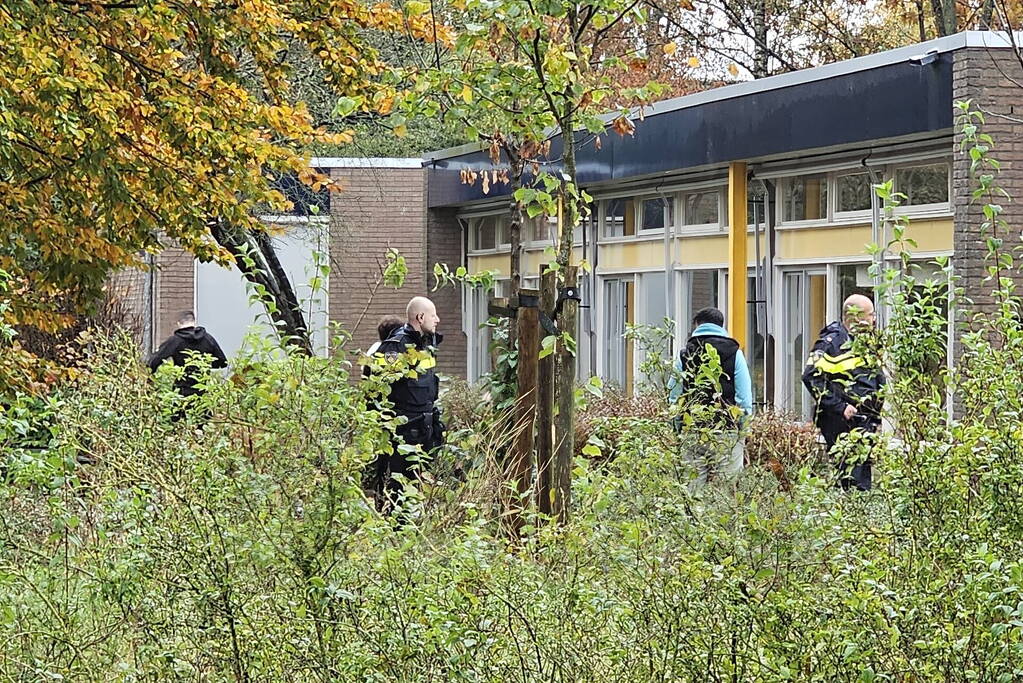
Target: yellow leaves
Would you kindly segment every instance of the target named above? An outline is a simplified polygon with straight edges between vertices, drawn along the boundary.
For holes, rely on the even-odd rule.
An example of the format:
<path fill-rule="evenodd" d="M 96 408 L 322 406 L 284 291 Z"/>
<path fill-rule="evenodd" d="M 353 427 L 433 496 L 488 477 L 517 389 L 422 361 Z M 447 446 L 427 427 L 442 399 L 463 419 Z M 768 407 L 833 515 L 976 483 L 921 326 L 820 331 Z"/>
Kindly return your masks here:
<path fill-rule="evenodd" d="M 463 84 L 460 92 L 460 96 L 463 101 L 467 104 L 471 104 L 474 100 L 474 96 L 473 91 L 469 84 Z"/>
<path fill-rule="evenodd" d="M 700 66 L 701 62 L 697 57 L 693 56 L 688 58 L 687 63 L 691 68 L 696 68 Z"/>
<path fill-rule="evenodd" d="M 393 132 L 397 137 L 402 138 L 406 137 L 408 132 L 407 126 L 404 124 L 399 124 L 393 128 Z"/>
<path fill-rule="evenodd" d="M 662 50 L 664 54 L 669 56 L 674 54 L 677 50 L 677 44 L 674 42 L 668 42 L 662 46 Z"/>
<path fill-rule="evenodd" d="M 739 70 L 738 66 L 734 63 L 730 63 L 728 67 L 728 72 L 734 77 L 739 76 Z"/>
<path fill-rule="evenodd" d="M 430 11 L 430 5 L 428 2 L 424 2 L 420 0 L 410 0 L 405 3 L 405 11 L 410 16 L 417 16 L 425 14 Z"/>

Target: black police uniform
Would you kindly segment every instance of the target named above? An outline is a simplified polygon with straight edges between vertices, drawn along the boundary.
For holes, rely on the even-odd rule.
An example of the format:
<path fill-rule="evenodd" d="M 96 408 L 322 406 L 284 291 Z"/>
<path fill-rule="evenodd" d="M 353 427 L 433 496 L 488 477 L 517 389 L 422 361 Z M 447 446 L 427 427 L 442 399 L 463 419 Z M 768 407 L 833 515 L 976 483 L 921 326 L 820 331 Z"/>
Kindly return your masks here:
<path fill-rule="evenodd" d="M 878 359 L 868 359 L 852 351 L 852 336 L 841 322 L 836 321 L 825 327 L 814 345 L 802 375 L 802 381 L 816 401 L 815 422 L 820 429 L 830 452 L 841 435 L 856 430 L 871 433 L 877 432 L 881 423 L 882 400 L 880 393 L 886 381 Z M 872 483 L 871 460 L 856 465 L 839 479 L 842 487 L 869 490 Z M 856 407 L 857 413 L 850 421 L 843 415 L 848 404 Z M 839 468 L 844 472 L 846 463 L 839 461 Z"/>
<path fill-rule="evenodd" d="M 426 455 L 444 443 L 444 428 L 436 403 L 439 391 L 439 379 L 436 373 L 435 349 L 443 339 L 439 333 L 420 333 L 407 323 L 399 328 L 386 340 L 380 344 L 377 352 L 394 361 L 411 348 L 423 354 L 418 360 L 409 364 L 417 370 L 415 376 L 398 379 L 391 386 L 388 399 L 397 415 L 404 416 L 408 421 L 396 428 L 396 437 L 401 437 L 389 454 L 379 456 L 377 461 L 375 488 L 379 496 L 386 495 L 393 501 L 401 491 L 401 485 L 390 476 L 397 473 L 411 478 L 415 463 L 397 449 L 398 443 L 421 446 Z"/>

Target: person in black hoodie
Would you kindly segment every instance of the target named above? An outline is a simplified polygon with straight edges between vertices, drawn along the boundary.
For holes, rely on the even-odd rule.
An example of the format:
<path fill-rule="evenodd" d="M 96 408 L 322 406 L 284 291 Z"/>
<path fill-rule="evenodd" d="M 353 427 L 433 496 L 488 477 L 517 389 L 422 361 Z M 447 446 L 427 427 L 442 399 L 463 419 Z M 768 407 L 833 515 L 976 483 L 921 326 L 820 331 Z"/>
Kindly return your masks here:
<path fill-rule="evenodd" d="M 196 325 L 196 319 L 193 311 L 185 311 L 178 316 L 175 332 L 164 342 L 148 361 L 149 368 L 154 372 L 166 361 L 185 368 L 183 376 L 175 382 L 175 389 L 184 399 L 200 393 L 198 370 L 193 364 L 188 363 L 189 359 L 197 354 L 210 356 L 212 368 L 223 368 L 227 366 L 227 358 L 215 338 L 202 327 Z M 183 415 L 183 410 L 174 411 L 172 419 L 179 420 Z"/>

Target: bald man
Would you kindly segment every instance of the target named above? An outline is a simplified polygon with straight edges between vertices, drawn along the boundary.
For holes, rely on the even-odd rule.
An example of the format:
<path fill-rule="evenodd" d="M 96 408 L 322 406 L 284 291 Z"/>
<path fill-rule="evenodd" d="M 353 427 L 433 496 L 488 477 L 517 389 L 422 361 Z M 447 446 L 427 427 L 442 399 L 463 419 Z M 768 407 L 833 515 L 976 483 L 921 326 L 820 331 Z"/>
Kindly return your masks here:
<path fill-rule="evenodd" d="M 802 381 L 816 402 L 815 420 L 831 453 L 841 435 L 857 430 L 874 434 L 880 427 L 882 402 L 880 392 L 885 382 L 879 357 L 866 358 L 853 350 L 853 340 L 857 335 L 868 333 L 874 329 L 875 317 L 873 302 L 866 296 L 855 294 L 848 297 L 843 304 L 843 320 L 833 322 L 824 328 L 813 348 L 802 375 Z M 870 490 L 872 483 L 872 464 L 870 460 L 849 467 L 840 457 L 837 464 L 840 472 L 839 484 L 845 489 Z"/>
<path fill-rule="evenodd" d="M 393 362 L 404 356 L 413 372 L 392 383 L 388 397 L 395 414 L 406 418 L 406 422 L 396 429 L 396 442 L 391 452 L 378 456 L 374 481 L 378 504 L 382 510 L 391 509 L 402 491 L 401 484 L 391 475 L 401 474 L 410 479 L 418 470 L 416 462 L 397 448 L 400 443 L 420 446 L 427 455 L 443 444 L 444 429 L 436 403 L 439 391 L 439 380 L 435 371 L 436 364 L 435 351 L 443 339 L 437 330 L 440 320 L 433 302 L 426 297 L 415 297 L 409 301 L 406 310 L 407 322 L 395 330 L 377 349 L 377 355 L 382 355 Z"/>

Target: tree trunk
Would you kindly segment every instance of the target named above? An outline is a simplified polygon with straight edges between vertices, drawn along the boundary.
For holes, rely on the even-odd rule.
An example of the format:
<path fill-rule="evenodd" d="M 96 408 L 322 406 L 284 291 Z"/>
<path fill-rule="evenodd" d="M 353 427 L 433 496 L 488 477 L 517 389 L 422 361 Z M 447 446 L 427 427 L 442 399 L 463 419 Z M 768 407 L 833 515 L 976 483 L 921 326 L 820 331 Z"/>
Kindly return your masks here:
<path fill-rule="evenodd" d="M 766 78 L 769 74 L 768 35 L 767 4 L 766 0 L 755 0 L 753 5 L 754 17 L 754 34 L 755 38 L 753 75 L 755 79 Z"/>
<path fill-rule="evenodd" d="M 263 303 L 281 338 L 286 344 L 306 355 L 312 355 L 312 348 L 308 329 L 296 294 L 274 250 L 269 236 L 261 232 L 252 233 L 215 221 L 210 224 L 211 234 L 218 243 L 232 253 L 236 265 L 249 283 L 263 287 L 270 300 Z"/>
<path fill-rule="evenodd" d="M 924 0 L 915 0 L 917 11 L 917 18 L 919 38 L 919 42 L 925 42 L 927 39 L 926 16 L 926 11 L 924 5 Z"/>
<path fill-rule="evenodd" d="M 512 197 L 511 199 L 509 225 L 510 249 L 510 259 L 509 263 L 510 281 L 509 300 L 512 304 L 513 310 L 517 310 L 519 292 L 521 285 L 521 265 L 523 209 L 522 203 L 513 197 L 515 193 L 521 187 L 524 170 L 524 160 L 518 151 L 506 151 L 509 157 L 510 167 L 509 179 Z M 509 322 L 508 337 L 508 351 L 514 351 L 517 345 L 518 328 L 513 317 Z"/>
<path fill-rule="evenodd" d="M 956 32 L 956 15 L 955 0 L 931 0 L 933 16 L 935 27 L 939 37 L 951 35 Z"/>

